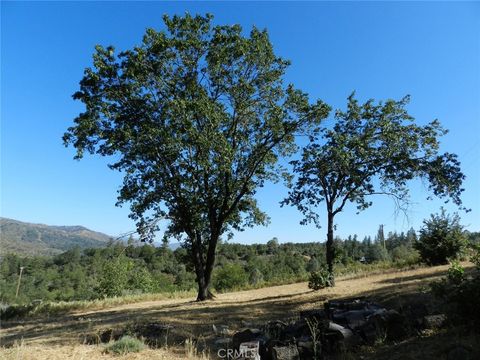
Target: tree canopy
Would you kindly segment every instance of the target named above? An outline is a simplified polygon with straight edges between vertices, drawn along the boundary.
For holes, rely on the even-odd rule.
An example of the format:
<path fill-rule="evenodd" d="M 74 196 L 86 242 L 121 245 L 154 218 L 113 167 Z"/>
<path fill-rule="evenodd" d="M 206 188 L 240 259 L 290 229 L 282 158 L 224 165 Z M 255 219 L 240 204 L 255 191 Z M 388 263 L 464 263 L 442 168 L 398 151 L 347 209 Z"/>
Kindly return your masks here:
<path fill-rule="evenodd" d="M 328 115 L 329 107 L 321 101 L 310 104 L 307 94 L 282 81 L 289 62 L 276 55 L 266 32 L 253 28 L 248 36 L 244 36 L 240 25 L 212 25 L 212 16 L 187 16 L 164 17 L 166 32 L 148 29 L 140 45 L 117 54 L 114 47 L 97 46 L 93 58 L 93 67 L 87 68 L 74 97 L 85 105 L 85 110 L 74 120 L 75 124 L 64 134 L 64 143 L 76 147 L 78 159 L 87 152 L 113 158 L 110 167 L 124 174 L 123 185 L 119 191 L 118 204 L 129 203 L 132 217 L 144 239 L 153 239 L 159 219 L 169 221 L 166 234 L 182 238 L 191 254 L 199 284 L 199 300 L 206 299 L 219 236 L 233 230 L 267 222 L 267 215 L 258 208 L 254 194 L 268 180 L 277 180 L 279 176 L 278 159 L 296 150 L 295 135 L 299 133 L 313 135 L 320 121 Z"/>
<path fill-rule="evenodd" d="M 464 177 L 455 154 L 439 152 L 439 140 L 447 131 L 435 120 L 423 126 L 417 125 L 405 109 L 409 101 L 408 96 L 398 101 L 392 100 L 377 103 L 373 100 L 360 104 L 353 94 L 349 97 L 346 111 L 337 110 L 335 114 L 335 125 L 330 129 L 324 129 L 320 141 L 312 141 L 303 149 L 302 158 L 292 162 L 294 172 L 297 178 L 283 204 L 295 205 L 304 215 L 303 223 L 314 222 L 319 228 L 321 222 L 317 211 L 320 203 L 325 202 L 328 215 L 327 248 L 327 260 L 332 277 L 334 256 L 333 239 L 334 216 L 343 210 L 348 201 L 355 204 L 360 212 L 372 205 L 371 195 L 387 195 L 392 197 L 400 208 L 405 208 L 409 201 L 408 181 L 417 178 L 425 179 L 431 192 L 440 198 L 451 199 L 456 205 L 461 206 L 462 184 Z"/>

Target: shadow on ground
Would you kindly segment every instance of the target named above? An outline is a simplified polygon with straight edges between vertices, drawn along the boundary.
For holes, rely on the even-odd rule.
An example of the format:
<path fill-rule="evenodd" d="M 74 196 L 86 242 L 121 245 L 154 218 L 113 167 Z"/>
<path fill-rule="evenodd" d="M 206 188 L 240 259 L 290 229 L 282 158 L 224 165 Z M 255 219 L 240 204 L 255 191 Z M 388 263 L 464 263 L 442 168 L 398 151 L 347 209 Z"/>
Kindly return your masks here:
<path fill-rule="evenodd" d="M 19 321 L 4 322 L 1 327 L 4 334 L 1 345 L 8 346 L 21 339 L 27 342 L 37 342 L 50 345 L 81 342 L 83 335 L 103 329 L 124 327 L 130 324 L 150 322 L 169 324 L 174 328 L 169 345 L 178 345 L 187 338 L 204 341 L 207 347 L 214 339 L 212 324 L 227 324 L 232 331 L 240 329 L 248 322 L 259 325 L 271 320 L 285 320 L 298 318 L 300 310 L 312 309 L 322 307 L 326 300 L 342 298 L 334 288 L 327 292 L 313 292 L 306 289 L 293 294 L 283 295 L 267 294 L 260 298 L 237 301 L 233 298 L 216 300 L 200 303 L 184 300 L 174 304 L 165 304 L 148 308 L 121 308 L 91 312 L 80 315 L 68 315 Z M 363 297 L 382 304 L 388 308 L 401 309 L 408 304 L 417 303 L 423 304 L 432 303 L 432 298 L 425 290 L 430 282 L 444 275 L 444 270 L 414 275 L 402 276 L 397 275 L 393 278 L 376 280 L 371 283 L 381 286 L 373 290 L 359 291 L 352 290 L 347 297 Z M 437 347 L 437 355 L 446 350 L 445 346 L 453 346 L 446 338 L 452 339 L 452 335 L 434 334 L 433 336 L 422 338 L 415 337 L 398 344 L 387 344 L 375 350 L 375 354 L 366 354 L 364 358 L 381 360 L 410 359 L 427 359 L 422 348 L 434 353 L 435 344 L 441 342 L 443 346 Z M 402 357 L 394 357 L 397 352 L 403 353 Z M 443 357 L 430 357 L 437 360 Z"/>

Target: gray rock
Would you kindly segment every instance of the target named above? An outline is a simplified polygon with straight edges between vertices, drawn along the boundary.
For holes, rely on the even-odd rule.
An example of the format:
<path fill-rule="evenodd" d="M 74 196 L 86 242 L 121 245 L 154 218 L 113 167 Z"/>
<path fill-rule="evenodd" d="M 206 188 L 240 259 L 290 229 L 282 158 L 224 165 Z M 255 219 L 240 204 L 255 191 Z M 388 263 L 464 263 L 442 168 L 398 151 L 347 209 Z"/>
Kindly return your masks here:
<path fill-rule="evenodd" d="M 441 314 L 437 315 L 428 315 L 423 317 L 423 324 L 424 328 L 429 329 L 436 329 L 440 328 L 444 325 L 446 320 L 446 316 L 444 314 Z"/>
<path fill-rule="evenodd" d="M 297 340 L 297 348 L 301 359 L 313 359 L 318 358 L 322 351 L 322 348 L 320 339 L 317 339 L 315 344 L 311 337 L 305 336 Z"/>
<path fill-rule="evenodd" d="M 249 342 L 241 343 L 239 347 L 238 357 L 236 358 L 239 360 L 260 360 L 260 348 L 259 341 L 253 341 Z"/>
<path fill-rule="evenodd" d="M 240 344 L 243 343 L 254 341 L 258 339 L 263 337 L 263 333 L 258 329 L 246 329 L 241 331 L 234 334 L 232 338 L 232 345 L 234 349 L 239 349 Z"/>
<path fill-rule="evenodd" d="M 299 352 L 296 345 L 290 345 L 288 346 L 277 346 L 273 347 L 272 354 L 272 360 L 300 360 L 300 357 Z"/>
<path fill-rule="evenodd" d="M 384 316 L 386 319 L 386 331 L 387 339 L 391 341 L 397 341 L 402 340 L 408 336 L 408 323 L 406 317 L 394 310 L 389 310 Z"/>

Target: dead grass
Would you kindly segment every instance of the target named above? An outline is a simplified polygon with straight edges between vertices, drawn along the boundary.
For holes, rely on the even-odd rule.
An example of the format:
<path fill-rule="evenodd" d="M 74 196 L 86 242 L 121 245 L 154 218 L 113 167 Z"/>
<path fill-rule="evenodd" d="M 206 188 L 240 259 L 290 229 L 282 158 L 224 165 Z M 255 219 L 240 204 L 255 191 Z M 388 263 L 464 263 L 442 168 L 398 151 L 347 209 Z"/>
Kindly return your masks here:
<path fill-rule="evenodd" d="M 132 353 L 124 355 L 112 355 L 104 352 L 105 347 L 100 345 L 96 346 L 74 344 L 76 345 L 55 345 L 51 346 L 45 345 L 26 345 L 23 341 L 10 348 L 0 350 L 0 359 L 9 360 L 64 360 L 68 359 L 83 360 L 99 359 L 132 360 L 141 360 L 145 359 L 152 360 L 178 360 L 183 359 L 198 360 L 207 359 L 204 357 L 198 356 L 193 352 L 188 353 L 188 351 L 181 353 L 166 349 L 146 349 L 138 353 Z"/>
<path fill-rule="evenodd" d="M 139 322 L 152 322 L 172 324 L 175 328 L 168 340 L 169 350 L 145 350 L 138 354 L 132 354 L 119 359 L 185 359 L 186 353 L 196 357 L 196 348 L 184 351 L 184 339 L 192 339 L 193 344 L 200 339 L 206 344 L 211 344 L 214 337 L 212 324 L 226 324 L 233 331 L 244 327 L 245 323 L 262 324 L 269 320 L 297 318 L 300 310 L 323 307 L 325 300 L 336 298 L 364 296 L 399 308 L 408 297 L 420 298 L 430 282 L 444 275 L 449 266 L 434 267 L 384 273 L 350 279 L 338 279 L 336 287 L 324 289 L 316 292 L 309 290 L 306 283 L 294 284 L 221 294 L 214 300 L 201 303 L 194 302 L 194 298 L 153 300 L 118 305 L 96 310 L 86 309 L 77 310 L 69 314 L 53 317 L 4 322 L 0 334 L 3 346 L 8 346 L 23 339 L 23 344 L 0 350 L 0 358 L 11 359 L 110 359 L 110 355 L 102 354 L 102 347 L 81 345 L 82 334 L 107 328 L 116 328 Z M 31 353 L 38 357 L 26 356 Z"/>

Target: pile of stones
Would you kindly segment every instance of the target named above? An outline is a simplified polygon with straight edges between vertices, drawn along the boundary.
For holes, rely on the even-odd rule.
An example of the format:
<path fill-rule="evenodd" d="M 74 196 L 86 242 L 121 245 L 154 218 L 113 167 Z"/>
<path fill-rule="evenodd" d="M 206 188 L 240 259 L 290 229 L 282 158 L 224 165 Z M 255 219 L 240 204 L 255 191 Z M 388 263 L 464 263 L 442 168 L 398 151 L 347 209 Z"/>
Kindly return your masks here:
<path fill-rule="evenodd" d="M 289 323 L 277 320 L 268 323 L 258 329 L 252 328 L 247 328 L 234 334 L 231 340 L 231 346 L 236 359 L 241 360 L 251 359 L 258 360 L 281 360 L 328 359 L 343 351 L 351 349 L 359 345 L 372 345 L 378 342 L 389 341 L 397 341 L 406 337 L 410 326 L 405 316 L 394 310 L 388 310 L 377 304 L 361 299 L 352 300 L 336 300 L 325 303 L 324 309 L 312 310 L 301 312 L 298 320 Z"/>

